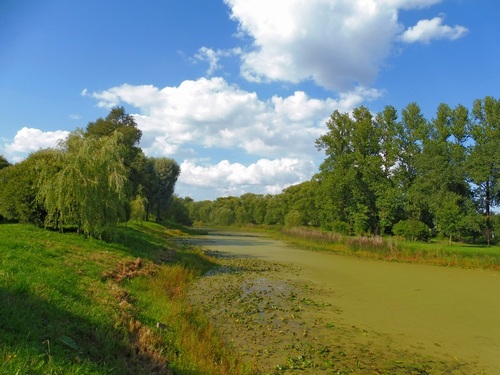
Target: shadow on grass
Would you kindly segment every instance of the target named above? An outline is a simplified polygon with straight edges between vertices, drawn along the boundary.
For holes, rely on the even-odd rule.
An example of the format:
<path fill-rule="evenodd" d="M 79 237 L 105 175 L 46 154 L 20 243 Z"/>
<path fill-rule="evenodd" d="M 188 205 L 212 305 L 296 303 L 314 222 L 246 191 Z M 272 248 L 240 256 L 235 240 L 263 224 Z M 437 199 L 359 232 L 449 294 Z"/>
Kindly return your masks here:
<path fill-rule="evenodd" d="M 189 246 L 189 242 L 178 240 L 187 234 L 178 229 L 171 231 L 171 227 L 149 222 L 141 223 L 134 223 L 118 228 L 117 233 L 113 241 L 110 245 L 118 248 L 133 257 L 146 259 L 156 263 L 164 264 L 165 263 L 179 264 L 185 267 L 193 268 L 202 273 L 216 266 L 213 262 L 208 259 L 201 251 L 197 250 L 195 246 Z"/>
<path fill-rule="evenodd" d="M 127 333 L 125 329 L 115 327 L 111 324 L 98 323 L 90 318 L 76 315 L 32 294 L 29 290 L 1 288 L 0 293 L 0 368 L 0 373 L 24 374 L 67 373 L 85 373 L 106 374 L 110 373 L 131 374 L 169 374 L 165 363 L 157 363 L 155 359 L 143 353 L 138 353 L 128 343 Z"/>

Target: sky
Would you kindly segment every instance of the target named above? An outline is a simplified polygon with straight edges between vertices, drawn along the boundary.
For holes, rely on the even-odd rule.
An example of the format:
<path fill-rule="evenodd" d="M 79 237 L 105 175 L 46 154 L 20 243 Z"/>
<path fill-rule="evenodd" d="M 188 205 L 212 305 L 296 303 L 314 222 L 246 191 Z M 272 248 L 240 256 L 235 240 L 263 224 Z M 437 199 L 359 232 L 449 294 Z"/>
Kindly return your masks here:
<path fill-rule="evenodd" d="M 134 117 L 143 135 L 140 146 L 147 156 L 174 158 L 182 169 L 176 185 L 176 195 L 201 200 L 246 194 L 278 194 L 286 187 L 311 179 L 325 158 L 324 152 L 316 149 L 315 140 L 327 132 L 326 122 L 335 109 L 344 113 L 362 105 L 376 113 L 390 104 L 400 111 L 409 103 L 417 102 L 427 119 L 432 119 L 439 104 L 472 106 L 473 101 L 488 96 L 499 97 L 500 79 L 500 0 L 164 0 L 132 1 L 94 0 L 78 1 L 56 0 L 1 0 L 0 5 L 0 154 L 14 164 L 40 148 L 54 147 L 72 131 L 108 114 L 113 106 L 122 106 Z"/>

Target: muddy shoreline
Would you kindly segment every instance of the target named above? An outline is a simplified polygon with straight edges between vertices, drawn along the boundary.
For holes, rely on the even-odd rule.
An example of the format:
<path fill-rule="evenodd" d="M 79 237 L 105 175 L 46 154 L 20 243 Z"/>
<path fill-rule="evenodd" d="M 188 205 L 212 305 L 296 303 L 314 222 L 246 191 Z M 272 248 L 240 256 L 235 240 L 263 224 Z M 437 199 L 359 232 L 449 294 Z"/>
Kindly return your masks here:
<path fill-rule="evenodd" d="M 196 242 L 220 266 L 202 277 L 191 287 L 190 296 L 192 303 L 202 309 L 218 329 L 226 342 L 261 374 L 459 374 L 490 374 L 487 367 L 477 361 L 465 360 L 440 350 L 430 350 L 421 346 L 417 342 L 413 345 L 402 344 L 397 336 L 382 333 L 368 327 L 355 324 L 342 308 L 342 290 L 312 282 L 306 278 L 307 272 L 299 265 L 285 261 L 277 261 L 256 256 L 245 250 L 245 246 L 252 246 L 250 238 L 239 238 L 226 235 L 223 242 L 213 241 L 209 238 Z M 225 251 L 228 245 L 240 247 L 240 252 Z M 267 239 L 258 238 L 257 241 L 268 243 Z"/>

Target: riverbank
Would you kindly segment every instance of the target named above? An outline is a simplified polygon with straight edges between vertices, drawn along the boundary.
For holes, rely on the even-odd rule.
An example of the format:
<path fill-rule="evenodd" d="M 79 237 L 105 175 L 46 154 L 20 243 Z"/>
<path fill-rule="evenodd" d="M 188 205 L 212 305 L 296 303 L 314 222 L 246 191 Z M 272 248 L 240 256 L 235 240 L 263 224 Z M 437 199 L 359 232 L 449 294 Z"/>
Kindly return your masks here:
<path fill-rule="evenodd" d="M 171 229 L 148 221 L 120 227 L 113 242 L 105 242 L 73 233 L 59 233 L 24 224 L 0 224 L 0 374 L 149 374 L 225 374 L 229 375 L 250 373 L 245 364 L 221 342 L 211 322 L 188 302 L 186 295 L 189 284 L 216 265 L 198 249 L 186 249 L 173 240 L 188 235 L 180 229 Z"/>
<path fill-rule="evenodd" d="M 324 251 L 365 258 L 396 262 L 424 264 L 471 269 L 484 269 L 500 271 L 500 246 L 477 243 L 449 243 L 447 239 L 441 241 L 434 239 L 428 242 L 410 241 L 395 237 L 383 237 L 377 236 L 365 237 L 346 236 L 331 232 L 326 232 L 322 230 L 302 227 L 284 228 L 247 228 L 246 230 L 261 232 L 273 238 L 286 242 L 292 246 L 314 251 Z"/>

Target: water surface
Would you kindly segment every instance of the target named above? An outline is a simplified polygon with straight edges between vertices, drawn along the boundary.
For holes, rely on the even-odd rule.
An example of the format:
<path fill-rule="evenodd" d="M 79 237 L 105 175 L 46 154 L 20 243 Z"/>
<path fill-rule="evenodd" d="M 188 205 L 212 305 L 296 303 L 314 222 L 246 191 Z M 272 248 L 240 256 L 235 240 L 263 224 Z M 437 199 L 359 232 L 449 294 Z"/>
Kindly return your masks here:
<path fill-rule="evenodd" d="M 200 243 L 204 248 L 221 252 L 235 257 L 251 257 L 277 262 L 295 264 L 293 271 L 283 277 L 299 280 L 321 288 L 327 288 L 335 292 L 324 297 L 332 299 L 332 306 L 342 311 L 341 318 L 349 324 L 392 336 L 403 348 L 430 355 L 443 355 L 463 361 L 477 362 L 488 367 L 492 374 L 500 374 L 500 275 L 492 271 L 470 270 L 423 265 L 376 261 L 322 252 L 316 252 L 288 247 L 284 243 L 258 235 L 243 233 L 218 233 L 214 232 Z"/>

